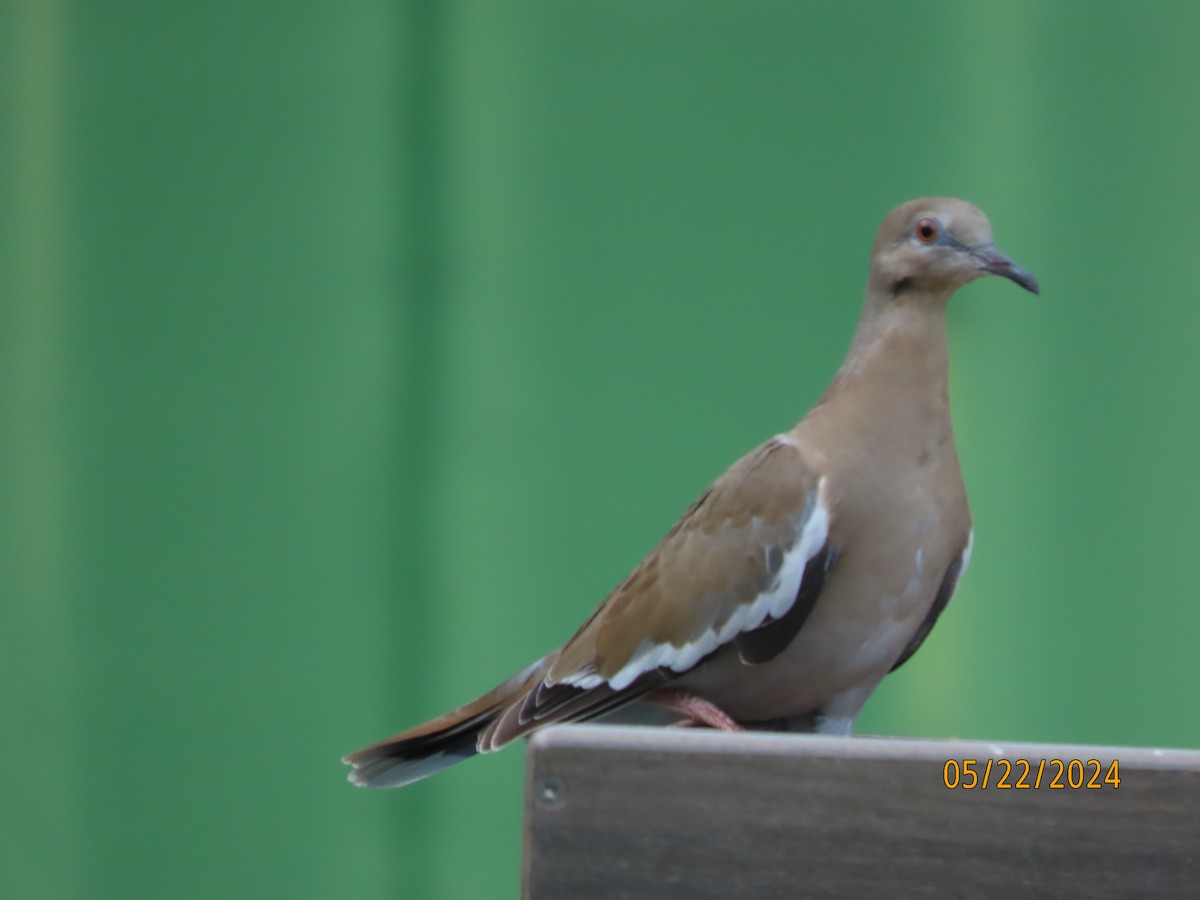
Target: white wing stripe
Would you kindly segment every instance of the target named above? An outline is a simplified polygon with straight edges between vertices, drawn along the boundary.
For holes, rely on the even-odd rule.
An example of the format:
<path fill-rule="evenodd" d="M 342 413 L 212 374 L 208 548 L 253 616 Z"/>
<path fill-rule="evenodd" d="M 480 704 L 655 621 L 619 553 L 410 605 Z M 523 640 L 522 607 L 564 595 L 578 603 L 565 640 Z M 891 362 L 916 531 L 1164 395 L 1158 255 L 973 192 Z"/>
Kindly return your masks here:
<path fill-rule="evenodd" d="M 795 602 L 807 564 L 820 550 L 828 538 L 829 513 L 825 490 L 825 480 L 821 479 L 817 487 L 815 500 L 794 544 L 785 554 L 778 574 L 770 587 L 751 602 L 741 605 L 718 631 L 711 627 L 695 640 L 680 646 L 643 641 L 631 659 L 607 682 L 614 690 L 625 689 L 641 675 L 660 666 L 679 673 L 688 670 L 704 657 L 743 632 L 759 627 L 768 617 L 781 618 Z M 575 679 L 568 678 L 563 680 L 582 688 L 593 688 L 604 682 L 599 675 L 589 673 Z"/>

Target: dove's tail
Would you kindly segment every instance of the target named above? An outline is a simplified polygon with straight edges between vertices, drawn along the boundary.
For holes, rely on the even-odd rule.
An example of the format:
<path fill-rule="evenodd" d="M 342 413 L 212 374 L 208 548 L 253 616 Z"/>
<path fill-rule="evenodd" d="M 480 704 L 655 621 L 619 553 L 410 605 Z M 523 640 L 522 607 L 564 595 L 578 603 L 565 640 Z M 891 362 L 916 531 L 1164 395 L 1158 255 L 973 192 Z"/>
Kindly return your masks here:
<path fill-rule="evenodd" d="M 527 688 L 533 679 L 540 678 L 545 661 L 540 660 L 474 701 L 428 722 L 347 755 L 342 761 L 354 767 L 347 780 L 360 787 L 399 787 L 422 779 L 492 747 L 481 747 L 479 737 Z"/>

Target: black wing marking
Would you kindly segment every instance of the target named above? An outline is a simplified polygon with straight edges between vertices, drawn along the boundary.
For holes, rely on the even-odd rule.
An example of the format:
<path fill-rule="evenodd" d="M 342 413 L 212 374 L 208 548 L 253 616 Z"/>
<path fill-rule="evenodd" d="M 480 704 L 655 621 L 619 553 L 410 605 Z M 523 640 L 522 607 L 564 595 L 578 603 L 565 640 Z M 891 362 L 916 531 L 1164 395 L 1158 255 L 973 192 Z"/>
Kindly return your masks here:
<path fill-rule="evenodd" d="M 811 613 L 825 583 L 828 574 L 836 562 L 838 554 L 827 544 L 806 563 L 795 601 L 783 616 L 777 619 L 771 619 L 759 627 L 740 634 L 733 639 L 741 660 L 748 665 L 762 664 L 772 659 L 792 642 Z"/>
<path fill-rule="evenodd" d="M 893 672 L 908 660 L 918 649 L 930 633 L 939 617 L 954 594 L 963 567 L 963 553 L 960 553 L 948 566 L 934 599 L 933 603 L 926 616 L 901 655 L 889 671 Z"/>

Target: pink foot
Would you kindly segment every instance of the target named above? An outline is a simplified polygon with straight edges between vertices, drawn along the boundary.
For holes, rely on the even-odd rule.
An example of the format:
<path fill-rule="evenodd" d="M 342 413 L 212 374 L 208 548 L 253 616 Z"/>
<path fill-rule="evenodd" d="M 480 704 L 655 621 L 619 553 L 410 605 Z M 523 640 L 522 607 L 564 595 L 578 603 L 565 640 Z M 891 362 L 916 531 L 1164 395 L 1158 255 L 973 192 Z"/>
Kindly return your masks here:
<path fill-rule="evenodd" d="M 660 688 L 651 692 L 644 697 L 646 701 L 679 713 L 688 718 L 673 724 L 679 727 L 703 725 L 722 731 L 743 731 L 742 727 L 727 714 L 713 703 L 702 698 L 679 689 L 667 688 Z"/>

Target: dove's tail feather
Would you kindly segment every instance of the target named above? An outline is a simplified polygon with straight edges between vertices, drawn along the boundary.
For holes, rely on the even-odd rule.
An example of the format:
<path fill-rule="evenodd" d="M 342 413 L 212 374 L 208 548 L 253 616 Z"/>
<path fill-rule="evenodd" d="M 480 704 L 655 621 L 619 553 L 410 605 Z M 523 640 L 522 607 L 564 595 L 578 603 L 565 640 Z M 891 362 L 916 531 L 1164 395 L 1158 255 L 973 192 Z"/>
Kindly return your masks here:
<path fill-rule="evenodd" d="M 493 747 L 481 747 L 480 736 L 526 689 L 535 677 L 540 677 L 545 661 L 540 660 L 474 701 L 421 725 L 347 755 L 342 761 L 354 767 L 347 780 L 360 787 L 399 787 L 417 781 Z"/>

